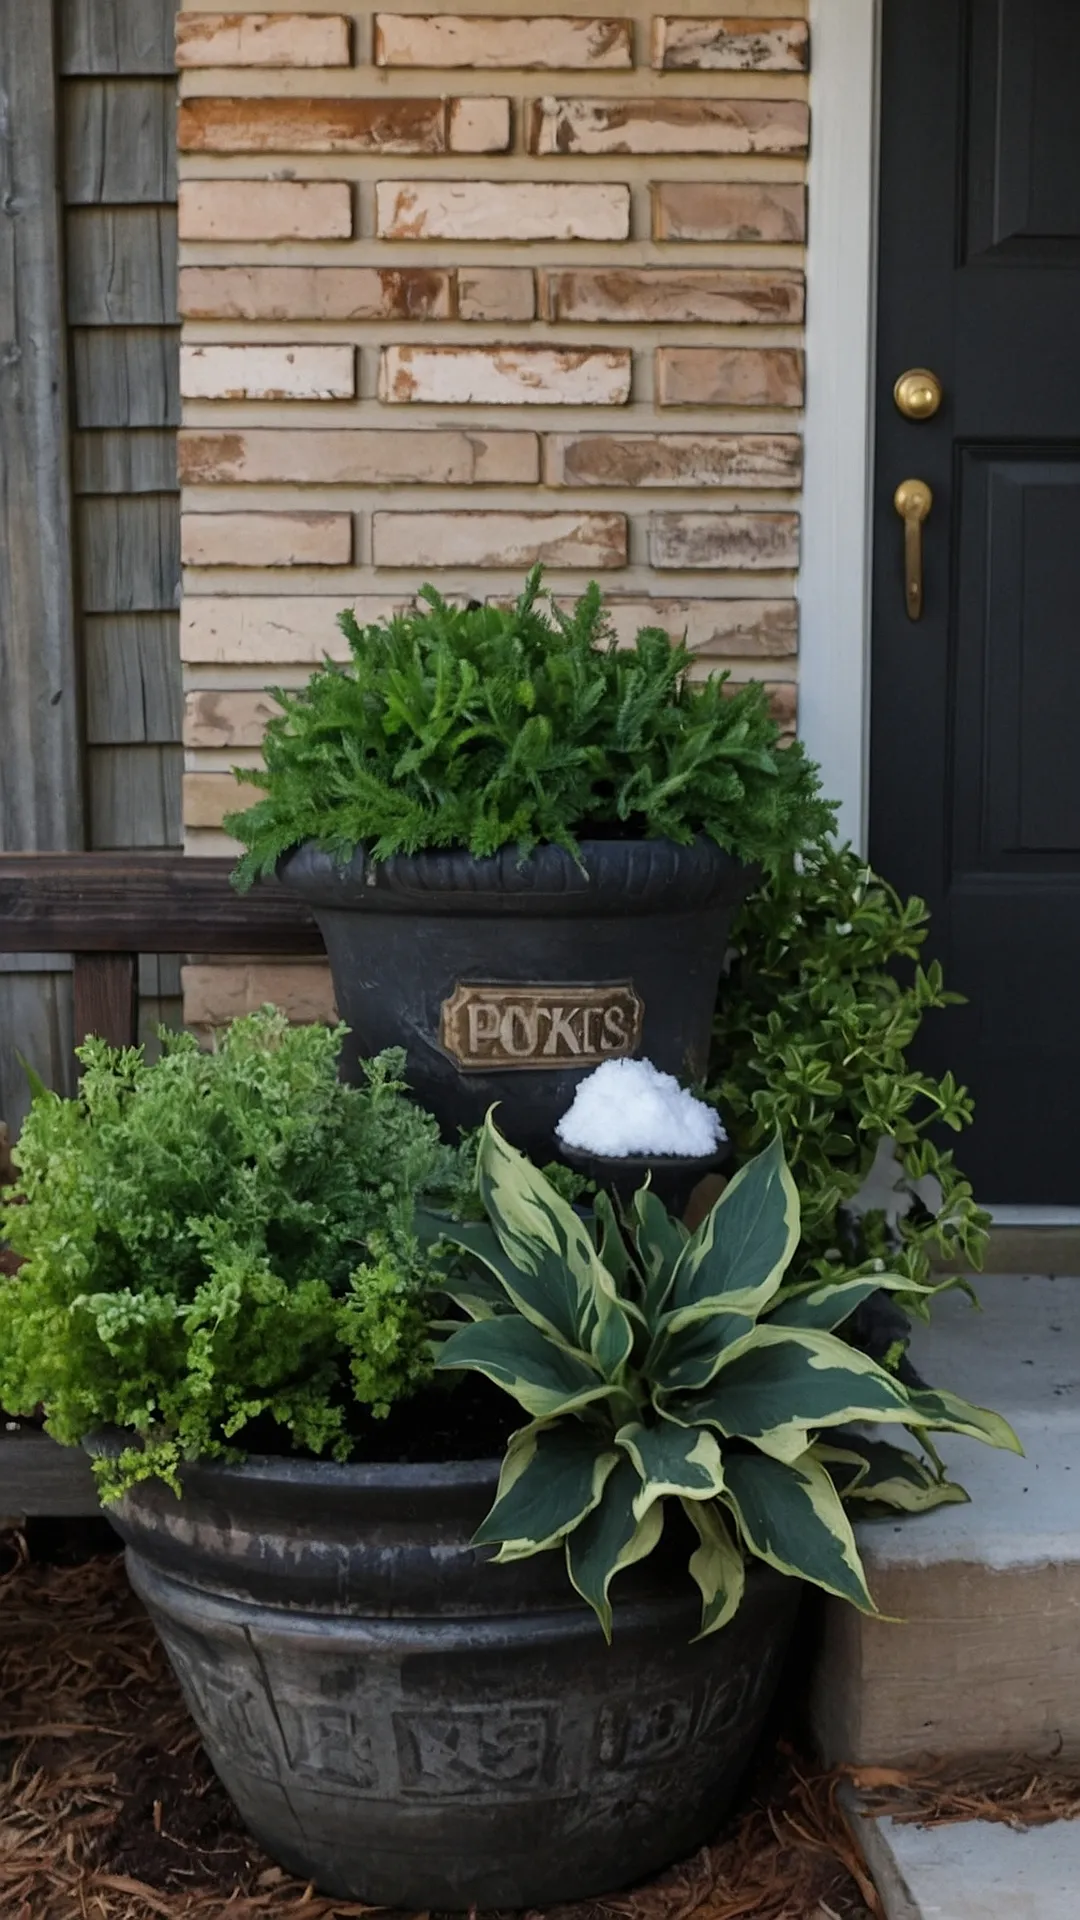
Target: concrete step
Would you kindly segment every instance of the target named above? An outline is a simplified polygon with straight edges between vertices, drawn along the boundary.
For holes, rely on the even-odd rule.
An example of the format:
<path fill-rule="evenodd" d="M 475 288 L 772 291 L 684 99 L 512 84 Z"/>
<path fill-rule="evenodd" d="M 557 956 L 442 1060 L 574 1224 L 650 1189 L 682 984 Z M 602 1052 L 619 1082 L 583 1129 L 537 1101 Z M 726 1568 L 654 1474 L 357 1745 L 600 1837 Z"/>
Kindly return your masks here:
<path fill-rule="evenodd" d="M 979 1279 L 980 1312 L 957 1292 L 936 1303 L 932 1327 L 916 1329 L 911 1356 L 926 1379 L 1006 1415 L 1025 1444 L 1024 1459 L 949 1435 L 939 1449 L 972 1501 L 921 1517 L 862 1523 L 857 1534 L 878 1607 L 903 1623 L 868 1619 L 835 1602 L 826 1606 L 823 1649 L 813 1684 L 813 1720 L 828 1761 L 901 1765 L 929 1753 L 955 1755 L 1080 1750 L 1080 1279 L 1013 1275 Z"/>
<path fill-rule="evenodd" d="M 925 1828 L 884 1818 L 862 1819 L 856 1814 L 850 1823 L 880 1896 L 887 1920 L 1074 1920 L 1080 1905 L 1080 1822 L 1055 1822 L 1020 1832 L 1000 1823 L 975 1821 Z"/>

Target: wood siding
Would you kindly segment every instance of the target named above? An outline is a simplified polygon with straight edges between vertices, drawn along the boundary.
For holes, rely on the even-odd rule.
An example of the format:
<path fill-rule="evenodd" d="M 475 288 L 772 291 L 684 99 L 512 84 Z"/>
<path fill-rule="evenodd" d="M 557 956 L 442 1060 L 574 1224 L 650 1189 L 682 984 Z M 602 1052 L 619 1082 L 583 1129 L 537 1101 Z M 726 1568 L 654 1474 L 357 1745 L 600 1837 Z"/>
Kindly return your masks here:
<path fill-rule="evenodd" d="M 4 534 L 0 556 L 0 849 L 166 847 L 179 845 L 182 713 L 178 631 L 180 560 L 176 436 L 179 412 L 176 240 L 175 0 L 45 0 L 44 5 L 5 5 L 0 84 L 11 105 L 14 137 L 0 152 L 3 198 L 21 217 L 3 222 L 0 286 L 14 290 L 13 334 L 22 348 L 16 365 L 0 367 Z M 0 1114 L 16 1126 L 28 1100 L 18 1051 L 53 1085 L 72 1086 L 70 961 L 67 956 L 0 955 Z M 142 1031 L 179 1018 L 179 966 L 175 957 L 142 956 L 139 971 Z"/>

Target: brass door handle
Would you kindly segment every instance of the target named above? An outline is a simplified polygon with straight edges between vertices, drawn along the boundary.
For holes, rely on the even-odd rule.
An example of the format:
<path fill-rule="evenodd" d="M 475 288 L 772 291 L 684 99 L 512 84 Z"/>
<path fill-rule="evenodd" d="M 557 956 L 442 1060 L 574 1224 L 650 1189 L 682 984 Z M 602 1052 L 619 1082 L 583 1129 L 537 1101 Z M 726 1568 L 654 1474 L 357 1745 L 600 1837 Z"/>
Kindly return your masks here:
<path fill-rule="evenodd" d="M 905 600 L 909 619 L 916 621 L 921 618 L 923 607 L 923 550 L 922 527 L 933 505 L 933 494 L 928 484 L 918 479 L 907 479 L 897 487 L 894 497 L 895 510 L 904 523 Z"/>

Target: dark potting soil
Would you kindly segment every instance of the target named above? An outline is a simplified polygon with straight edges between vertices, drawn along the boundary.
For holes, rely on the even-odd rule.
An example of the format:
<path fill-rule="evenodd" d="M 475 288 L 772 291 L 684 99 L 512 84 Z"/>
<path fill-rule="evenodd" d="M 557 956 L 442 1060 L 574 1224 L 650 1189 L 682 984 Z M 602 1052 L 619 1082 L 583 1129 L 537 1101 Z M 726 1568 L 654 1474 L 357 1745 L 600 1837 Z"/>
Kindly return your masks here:
<path fill-rule="evenodd" d="M 512 1432 L 527 1422 L 527 1414 L 507 1395 L 476 1374 L 461 1383 L 432 1385 L 406 1401 L 395 1404 L 385 1418 L 378 1418 L 352 1403 L 347 1409 L 348 1430 L 353 1444 L 352 1463 L 398 1465 L 500 1459 Z M 233 1443 L 248 1453 L 281 1457 L 310 1457 L 294 1446 L 288 1434 L 270 1419 L 262 1418 L 248 1425 Z"/>

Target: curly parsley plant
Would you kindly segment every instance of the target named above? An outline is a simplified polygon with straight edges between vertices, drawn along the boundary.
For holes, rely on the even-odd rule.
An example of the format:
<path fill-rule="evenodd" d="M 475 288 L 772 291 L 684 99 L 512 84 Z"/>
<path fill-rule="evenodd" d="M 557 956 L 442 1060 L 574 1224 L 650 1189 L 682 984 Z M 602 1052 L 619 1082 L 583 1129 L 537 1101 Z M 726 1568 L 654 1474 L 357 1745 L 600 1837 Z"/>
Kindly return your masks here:
<path fill-rule="evenodd" d="M 163 1034 L 161 1060 L 148 1065 L 141 1049 L 118 1051 L 93 1038 L 80 1049 L 83 1072 L 78 1098 L 65 1099 L 39 1086 L 15 1152 L 19 1180 L 0 1216 L 0 1234 L 25 1262 L 11 1278 L 0 1277 L 0 1405 L 26 1414 L 43 1404 L 50 1432 L 68 1444 L 105 1425 L 129 1430 L 134 1442 L 119 1461 L 97 1465 L 107 1496 L 155 1473 L 173 1481 L 179 1463 L 199 1455 L 222 1455 L 260 1417 L 277 1423 L 283 1445 L 348 1457 L 350 1414 L 357 1403 L 377 1415 L 428 1378 L 431 1261 L 414 1232 L 415 1201 L 445 1202 L 459 1176 L 457 1156 L 441 1144 L 436 1123 L 406 1097 L 398 1077 L 404 1056 L 387 1052 L 368 1064 L 364 1083 L 348 1087 L 336 1077 L 342 1030 L 291 1026 L 269 1009 L 236 1021 L 209 1054 L 188 1034 Z"/>

